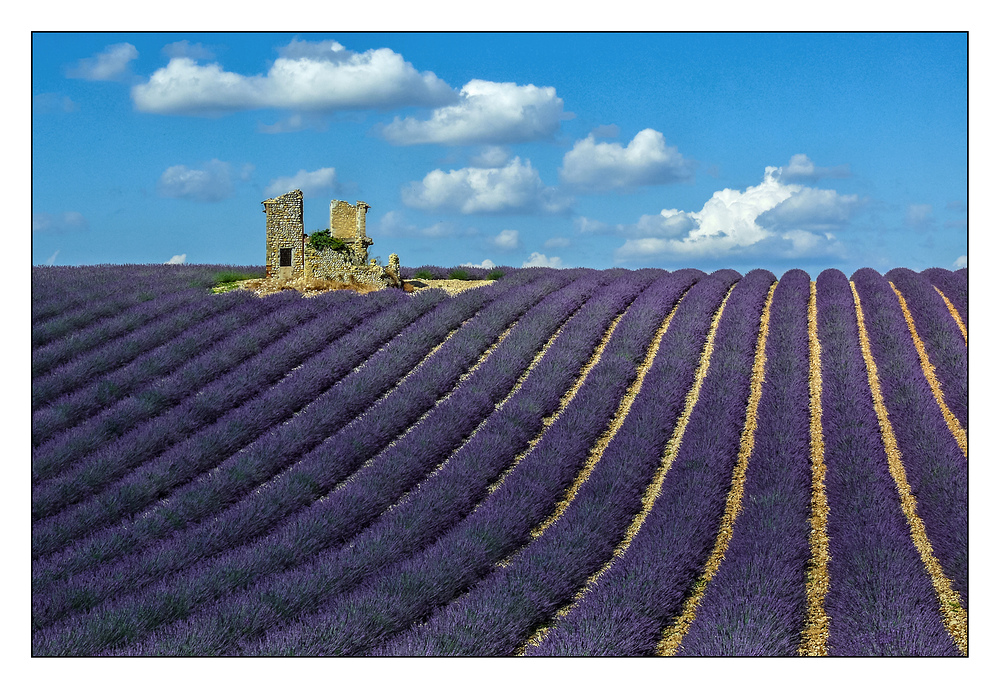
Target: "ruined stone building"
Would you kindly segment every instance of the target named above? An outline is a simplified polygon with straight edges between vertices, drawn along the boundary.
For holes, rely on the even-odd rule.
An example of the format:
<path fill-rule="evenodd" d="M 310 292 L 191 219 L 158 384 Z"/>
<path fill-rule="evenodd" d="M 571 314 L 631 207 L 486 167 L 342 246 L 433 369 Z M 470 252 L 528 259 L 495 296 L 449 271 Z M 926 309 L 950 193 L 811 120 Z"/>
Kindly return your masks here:
<path fill-rule="evenodd" d="M 365 218 L 369 205 L 361 201 L 355 205 L 339 200 L 332 200 L 330 207 L 330 235 L 344 243 L 346 251 L 342 252 L 331 249 L 317 250 L 310 243 L 303 225 L 303 196 L 301 190 L 295 190 L 262 202 L 266 216 L 266 275 L 285 278 L 316 277 L 348 282 L 354 281 L 384 287 L 401 285 L 398 256 L 391 254 L 388 266 L 381 266 L 373 259 L 368 259 L 368 248 L 374 241 L 366 235 Z"/>

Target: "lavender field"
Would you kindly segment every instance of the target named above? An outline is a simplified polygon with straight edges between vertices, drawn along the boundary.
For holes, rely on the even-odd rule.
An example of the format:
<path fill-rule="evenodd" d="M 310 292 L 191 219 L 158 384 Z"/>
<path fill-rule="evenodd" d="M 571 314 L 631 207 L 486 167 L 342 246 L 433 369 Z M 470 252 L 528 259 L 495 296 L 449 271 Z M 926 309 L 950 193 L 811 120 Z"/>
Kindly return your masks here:
<path fill-rule="evenodd" d="M 968 656 L 968 303 L 966 270 L 824 271 L 820 274 L 682 270 L 503 269 L 499 280 L 451 296 L 441 289 L 326 292 L 307 299 L 293 290 L 261 298 L 248 291 L 211 292 L 222 271 L 263 274 L 258 266 L 129 265 L 32 268 L 32 654 L 85 656 L 441 655 Z M 421 273 L 446 278 L 450 270 L 424 265 Z"/>

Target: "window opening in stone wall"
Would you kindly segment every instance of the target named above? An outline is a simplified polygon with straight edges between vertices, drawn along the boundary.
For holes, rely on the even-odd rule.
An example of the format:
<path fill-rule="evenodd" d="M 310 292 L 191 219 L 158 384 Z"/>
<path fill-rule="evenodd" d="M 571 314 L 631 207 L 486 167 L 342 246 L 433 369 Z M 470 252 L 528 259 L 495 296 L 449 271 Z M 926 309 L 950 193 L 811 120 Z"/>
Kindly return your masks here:
<path fill-rule="evenodd" d="M 279 267 L 290 267 L 292 264 L 292 248 L 280 248 L 280 254 Z"/>

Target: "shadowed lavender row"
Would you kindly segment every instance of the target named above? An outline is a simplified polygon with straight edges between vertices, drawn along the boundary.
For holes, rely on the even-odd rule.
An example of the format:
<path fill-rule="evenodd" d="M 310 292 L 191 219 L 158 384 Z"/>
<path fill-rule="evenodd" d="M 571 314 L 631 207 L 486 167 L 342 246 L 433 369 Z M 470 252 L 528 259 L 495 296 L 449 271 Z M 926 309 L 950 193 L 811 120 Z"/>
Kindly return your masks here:
<path fill-rule="evenodd" d="M 571 319 L 513 396 L 488 418 L 444 465 L 344 547 L 325 550 L 319 557 L 291 571 L 267 577 L 248 590 L 226 597 L 185 621 L 163 630 L 145 643 L 123 650 L 130 654 L 230 654 L 239 652 L 238 644 L 249 642 L 278 624 L 315 611 L 324 600 L 350 590 L 368 576 L 431 545 L 437 537 L 465 517 L 486 494 L 487 488 L 542 427 L 542 418 L 555 411 L 561 397 L 588 358 L 614 315 L 624 309 L 653 277 L 652 270 L 624 276 L 599 292 Z"/>
<path fill-rule="evenodd" d="M 65 582 L 51 599 L 72 602 L 82 596 L 134 591 L 207 556 L 241 544 L 254 535 L 260 535 L 294 511 L 307 506 L 384 447 L 424 413 L 458 381 L 460 374 L 471 366 L 506 327 L 553 289 L 565 285 L 570 275 L 562 274 L 513 290 L 483 309 L 437 352 L 432 362 L 418 369 L 362 417 L 303 457 L 293 468 L 234 507 L 191 532 L 180 534 L 151 550 L 110 566 L 117 585 L 111 592 L 100 571 Z M 171 621 L 184 601 L 193 606 L 225 592 L 217 589 L 220 582 L 235 585 L 233 573 L 244 569 L 224 557 L 221 562 L 182 573 L 176 580 L 160 586 L 149 596 L 142 594 L 127 596 L 125 602 L 112 601 L 78 624 L 70 620 L 65 626 L 84 649 L 88 634 L 102 639 L 91 650 L 101 649 L 107 642 L 103 620 L 116 617 L 116 609 L 135 606 L 137 599 L 146 603 L 139 617 L 151 625 L 157 621 Z M 243 584 L 275 567 L 289 566 L 313 538 L 323 538 L 324 504 L 293 522 L 269 544 L 253 548 L 257 573 L 252 565 L 244 571 Z M 309 409 L 312 416 L 327 418 L 323 409 Z M 211 589 L 202 596 L 197 596 L 207 586 Z"/>
<path fill-rule="evenodd" d="M 163 315 L 119 337 L 83 353 L 42 375 L 33 375 L 32 386 L 32 408 L 37 411 L 56 402 L 56 398 L 86 385 L 96 384 L 98 377 L 110 372 L 115 372 L 145 355 L 161 345 L 168 346 L 180 337 L 187 330 L 228 311 L 239 304 L 256 298 L 249 293 L 219 296 L 213 295 L 198 296 L 188 293 L 189 298 Z"/>
<path fill-rule="evenodd" d="M 295 624 L 242 647 L 240 652 L 251 655 L 283 654 L 348 655 L 363 653 L 424 618 L 437 607 L 449 602 L 489 572 L 496 563 L 530 540 L 532 531 L 553 509 L 580 470 L 592 446 L 612 418 L 628 385 L 633 381 L 653 335 L 688 283 L 670 274 L 653 283 L 637 297 L 617 325 L 600 358 L 572 400 L 512 473 L 467 517 L 420 554 L 390 566 L 348 594 L 331 598 L 317 613 L 299 619 Z"/>
<path fill-rule="evenodd" d="M 128 473 L 139 467 L 144 483 L 151 475 L 144 465 L 176 442 L 199 436 L 204 432 L 203 426 L 222 417 L 224 412 L 268 389 L 295 367 L 310 359 L 308 368 L 317 368 L 324 356 L 317 356 L 334 339 L 343 335 L 366 316 L 382 308 L 385 299 L 357 300 L 358 308 L 338 309 L 339 317 L 319 317 L 302 326 L 249 361 L 190 396 L 178 407 L 115 441 L 59 475 L 35 484 L 32 491 L 32 515 L 35 520 L 51 517 L 93 496 L 98 496 L 119 478 L 126 477 L 125 485 L 129 485 Z M 39 533 L 47 533 L 48 524 L 40 524 Z M 343 299 L 335 299 L 333 304 L 342 305 Z"/>
<path fill-rule="evenodd" d="M 941 620 L 937 598 L 911 536 L 888 465 L 860 347 L 854 301 L 848 280 L 839 270 L 824 270 L 817 278 L 817 327 L 821 350 L 822 388 L 822 415 L 826 471 L 825 484 L 828 501 L 829 589 L 824 603 L 829 622 L 828 654 L 842 656 L 897 655 L 954 655 L 958 653 Z"/>
<path fill-rule="evenodd" d="M 964 605 L 968 607 L 968 463 L 947 426 L 923 373 L 897 298 L 886 279 L 870 268 L 862 268 L 851 276 L 859 295 L 889 419 L 894 431 L 912 493 L 918 502 L 917 511 L 924 523 L 935 554 L 945 573 L 954 583 Z"/>
<path fill-rule="evenodd" d="M 61 366 L 100 347 L 107 348 L 109 341 L 128 339 L 130 333 L 148 324 L 155 324 L 177 311 L 189 308 L 194 304 L 206 300 L 205 295 L 195 291 L 186 291 L 170 294 L 154 299 L 149 303 L 140 303 L 123 310 L 117 310 L 115 315 L 74 330 L 46 344 L 33 349 L 31 356 L 31 373 L 33 384 L 47 374 L 56 374 Z M 36 410 L 47 401 L 44 393 L 37 395 L 32 391 L 32 411 Z"/>
<path fill-rule="evenodd" d="M 268 446 L 260 467 L 255 470 L 253 460 L 244 455 L 228 463 L 248 461 L 244 469 L 235 469 L 232 477 L 215 476 L 181 488 L 168 503 L 134 523 L 108 529 L 81 543 L 68 556 L 52 558 L 36 569 L 35 586 L 58 577 L 51 572 L 79 571 L 79 566 L 91 564 L 93 560 L 106 561 L 152 539 L 160 538 L 218 507 L 214 490 L 228 479 L 250 487 L 269 477 L 287 462 L 306 452 L 373 403 L 452 330 L 495 295 L 514 288 L 509 284 L 500 291 L 491 285 L 490 291 L 474 290 L 462 298 L 449 301 L 439 289 L 411 296 L 399 295 L 395 306 L 377 313 L 332 346 L 328 346 L 324 354 L 286 377 L 281 383 L 223 418 L 222 422 L 201 430 L 194 440 L 207 434 L 221 435 L 224 442 L 230 425 L 253 428 L 263 399 L 274 397 L 280 411 L 287 403 L 282 394 L 311 403 L 312 413 L 296 415 L 290 428 L 281 428 L 278 448 Z M 323 393 L 336 404 L 323 415 L 314 410 L 325 407 L 316 396 Z M 358 307 L 370 302 L 376 308 L 380 301 L 375 293 L 359 298 Z M 258 439 L 254 445 L 272 443 L 271 434 Z M 354 321 L 364 314 L 363 308 L 353 316 L 341 315 Z M 176 448 L 186 450 L 193 443 L 189 439 Z M 390 344 L 375 354 L 382 343 L 391 340 Z"/>
<path fill-rule="evenodd" d="M 73 486 L 78 491 L 87 490 L 87 474 L 99 469 L 101 478 L 125 476 L 98 494 L 34 525 L 32 535 L 33 557 L 41 557 L 98 528 L 134 513 L 236 450 L 271 425 L 275 421 L 287 417 L 310 400 L 294 382 L 308 380 L 302 375 L 287 376 L 288 372 L 323 351 L 320 362 L 329 358 L 341 364 L 329 370 L 330 384 L 361 363 L 382 343 L 393 337 L 442 299 L 443 295 L 428 294 L 406 299 L 385 310 L 379 300 L 363 300 L 352 310 L 338 310 L 297 329 L 223 377 L 210 384 L 171 411 L 148 422 L 88 458 Z M 378 313 L 336 346 L 329 345 L 332 339 L 346 335 L 349 328 L 373 312 Z M 327 377 L 322 368 L 312 365 L 307 368 L 321 382 Z"/>
<path fill-rule="evenodd" d="M 940 384 L 946 404 L 964 429 L 968 429 L 968 348 L 961 332 L 943 300 L 926 278 L 908 269 L 898 268 L 887 273 L 885 277 L 892 282 L 903 296 L 913 319 L 917 332 L 923 343 L 937 379 Z"/>
<path fill-rule="evenodd" d="M 809 528 L 811 487 L 809 389 L 809 361 L 807 315 L 810 286 L 809 275 L 799 269 L 785 272 L 774 292 L 765 352 L 766 359 L 753 448 L 749 458 L 741 507 L 721 565 L 707 587 L 693 621 L 681 643 L 678 655 L 721 656 L 795 656 L 805 614 L 805 567 L 810 555 Z"/>
<path fill-rule="evenodd" d="M 680 303 L 627 417 L 565 513 L 515 558 L 508 567 L 499 568 L 457 600 L 437 611 L 426 624 L 411 629 L 375 651 L 376 655 L 512 655 L 536 628 L 548 621 L 559 607 L 569 602 L 591 575 L 610 559 L 642 505 L 642 497 L 658 466 L 693 382 L 711 320 L 732 280 L 730 275 L 702 279 Z"/>
<path fill-rule="evenodd" d="M 175 338 L 164 343 L 125 365 L 110 371 L 105 375 L 87 380 L 85 386 L 54 399 L 52 404 L 32 414 L 32 446 L 37 447 L 61 432 L 96 415 L 128 395 L 144 390 L 179 369 L 202 353 L 220 347 L 227 336 L 252 330 L 254 322 L 270 313 L 281 304 L 282 300 L 260 299 L 247 292 L 232 292 L 220 301 L 228 309 L 192 326 Z"/>
<path fill-rule="evenodd" d="M 269 297 L 261 302 L 269 302 L 274 310 L 240 332 L 233 333 L 213 348 L 183 365 L 179 369 L 121 400 L 83 423 L 60 434 L 32 451 L 32 485 L 53 477 L 88 454 L 103 447 L 137 426 L 180 402 L 217 378 L 256 355 L 264 348 L 286 335 L 290 330 L 322 313 L 330 304 L 300 297 L 297 293 L 290 291 Z"/>
<path fill-rule="evenodd" d="M 922 271 L 921 275 L 925 277 L 948 298 L 961 317 L 964 325 L 968 328 L 969 323 L 968 316 L 968 279 L 966 270 L 951 271 L 940 268 L 930 268 Z"/>
<path fill-rule="evenodd" d="M 215 283 L 214 276 L 221 270 L 233 267 L 204 265 L 194 266 L 106 266 L 53 267 L 33 266 L 31 291 L 32 307 L 32 349 L 93 324 L 98 320 L 112 317 L 133 306 L 180 291 L 191 290 L 196 294 Z M 249 273 L 260 272 L 259 268 L 244 267 L 238 270 Z"/>
<path fill-rule="evenodd" d="M 205 289 L 215 284 L 217 274 L 224 271 L 232 271 L 246 274 L 263 275 L 263 267 L 199 264 L 177 265 L 133 265 L 50 266 L 32 266 L 31 279 L 32 327 L 42 324 L 52 326 L 68 317 L 77 319 L 81 307 L 104 305 L 104 316 L 114 314 L 131 305 L 154 297 L 187 289 Z M 58 338 L 80 326 L 80 320 L 52 335 Z"/>
<path fill-rule="evenodd" d="M 662 630 L 681 610 L 685 595 L 701 573 L 717 535 L 739 448 L 762 310 L 774 276 L 768 271 L 754 270 L 737 282 L 722 313 L 708 370 L 681 442 L 655 502 L 631 545 L 594 584 L 574 608 L 535 646 L 526 651 L 531 655 L 646 655 L 654 653 Z"/>

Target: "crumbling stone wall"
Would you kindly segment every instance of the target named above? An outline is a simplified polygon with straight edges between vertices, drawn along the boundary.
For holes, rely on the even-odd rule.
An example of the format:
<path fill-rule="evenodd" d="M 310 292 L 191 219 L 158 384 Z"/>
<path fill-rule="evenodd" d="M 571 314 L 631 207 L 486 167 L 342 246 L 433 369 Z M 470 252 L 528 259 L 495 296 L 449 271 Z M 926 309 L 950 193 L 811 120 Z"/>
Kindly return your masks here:
<path fill-rule="evenodd" d="M 330 230 L 332 236 L 342 240 L 351 252 L 354 262 L 360 265 L 368 264 L 368 248 L 373 242 L 366 234 L 365 220 L 367 211 L 371 206 L 359 200 L 355 206 L 343 200 L 331 200 L 330 211 Z"/>
<path fill-rule="evenodd" d="M 306 277 L 322 278 L 344 282 L 355 282 L 372 285 L 382 288 L 392 286 L 401 286 L 398 269 L 393 273 L 389 268 L 378 265 L 373 259 L 368 265 L 358 265 L 353 263 L 341 253 L 329 248 L 318 252 L 307 243 L 305 247 L 305 273 Z"/>
<path fill-rule="evenodd" d="M 295 190 L 285 194 L 262 202 L 266 216 L 266 276 L 296 278 L 304 276 L 305 254 L 305 237 L 303 223 L 303 198 L 301 190 Z M 282 249 L 290 253 L 290 265 L 281 266 Z"/>

